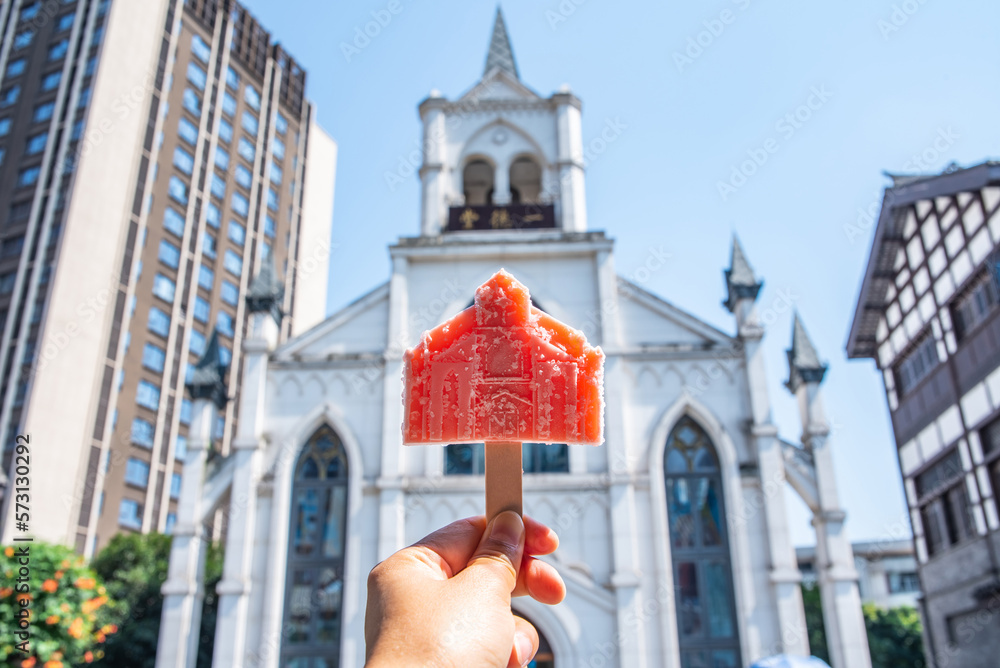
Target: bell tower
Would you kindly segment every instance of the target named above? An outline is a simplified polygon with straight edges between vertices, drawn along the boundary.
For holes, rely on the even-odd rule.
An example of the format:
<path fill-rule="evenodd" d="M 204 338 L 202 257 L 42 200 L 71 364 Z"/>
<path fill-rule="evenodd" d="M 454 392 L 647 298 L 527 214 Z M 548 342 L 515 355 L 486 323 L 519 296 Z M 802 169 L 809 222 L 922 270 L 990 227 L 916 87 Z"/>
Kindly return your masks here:
<path fill-rule="evenodd" d="M 521 81 L 502 12 L 498 7 L 482 77 L 471 89 L 452 102 L 435 90 L 418 106 L 423 126 L 423 163 L 421 167 L 421 235 L 426 236 L 481 230 L 552 229 L 579 232 L 586 231 L 583 147 L 581 129 L 581 102 L 566 86 L 545 99 Z"/>

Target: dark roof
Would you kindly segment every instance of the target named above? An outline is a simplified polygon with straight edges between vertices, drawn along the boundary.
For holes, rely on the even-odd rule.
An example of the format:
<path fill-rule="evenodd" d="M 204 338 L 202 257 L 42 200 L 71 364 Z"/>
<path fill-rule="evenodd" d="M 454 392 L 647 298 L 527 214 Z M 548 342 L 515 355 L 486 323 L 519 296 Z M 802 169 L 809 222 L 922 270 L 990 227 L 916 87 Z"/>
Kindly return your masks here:
<path fill-rule="evenodd" d="M 975 191 L 987 186 L 1000 184 L 1000 163 L 989 161 L 962 170 L 951 164 L 939 175 L 886 175 L 893 179 L 893 186 L 885 189 L 881 211 L 879 215 L 867 264 L 846 346 L 848 358 L 875 358 L 877 351 L 876 330 L 885 306 L 885 295 L 894 275 L 893 267 L 897 252 L 902 246 L 902 228 L 907 207 L 917 201 L 965 191 Z"/>
<path fill-rule="evenodd" d="M 193 400 L 207 399 L 213 402 L 219 409 L 223 408 L 228 400 L 228 390 L 225 383 L 225 378 L 228 368 L 228 364 L 223 358 L 217 329 L 214 327 L 210 339 L 203 354 L 196 364 L 190 380 L 185 385 Z"/>
<path fill-rule="evenodd" d="M 802 383 L 815 382 L 822 382 L 823 378 L 828 367 L 820 361 L 814 345 L 808 335 L 797 311 L 793 319 L 792 347 L 786 351 L 789 368 L 789 378 L 785 385 L 794 393 Z"/>
<path fill-rule="evenodd" d="M 732 312 L 735 308 L 738 300 L 746 298 L 755 300 L 762 286 L 762 282 L 757 280 L 737 237 L 733 235 L 730 268 L 724 271 L 727 288 L 727 299 L 723 304 Z"/>
<path fill-rule="evenodd" d="M 506 28 L 502 12 L 498 5 L 484 72 L 484 76 L 495 68 L 499 68 L 511 75 L 516 79 L 519 79 L 516 63 L 514 58 L 510 41 Z"/>

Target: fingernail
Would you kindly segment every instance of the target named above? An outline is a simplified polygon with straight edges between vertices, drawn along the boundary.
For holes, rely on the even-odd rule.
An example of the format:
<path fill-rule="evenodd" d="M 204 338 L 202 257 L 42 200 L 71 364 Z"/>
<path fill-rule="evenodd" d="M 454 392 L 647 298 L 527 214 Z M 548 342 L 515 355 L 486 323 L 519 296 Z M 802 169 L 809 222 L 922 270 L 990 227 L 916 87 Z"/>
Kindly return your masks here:
<path fill-rule="evenodd" d="M 516 657 L 522 667 L 527 665 L 531 658 L 533 646 L 531 640 L 524 633 L 515 633 L 515 639 Z"/>
<path fill-rule="evenodd" d="M 522 521 L 519 515 L 512 511 L 504 511 L 495 518 L 492 523 L 490 534 L 490 539 L 516 547 L 524 530 Z"/>

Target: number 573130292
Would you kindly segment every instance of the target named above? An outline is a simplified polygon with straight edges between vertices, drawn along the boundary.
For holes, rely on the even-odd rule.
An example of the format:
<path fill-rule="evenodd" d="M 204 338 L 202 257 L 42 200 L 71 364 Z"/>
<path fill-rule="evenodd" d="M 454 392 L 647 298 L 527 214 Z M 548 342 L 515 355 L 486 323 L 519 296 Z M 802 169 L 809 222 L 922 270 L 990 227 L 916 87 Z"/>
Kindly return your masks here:
<path fill-rule="evenodd" d="M 30 436 L 21 434 L 16 437 L 14 471 L 15 477 L 14 481 L 15 501 L 15 525 L 18 531 L 27 532 L 29 528 L 30 516 Z"/>

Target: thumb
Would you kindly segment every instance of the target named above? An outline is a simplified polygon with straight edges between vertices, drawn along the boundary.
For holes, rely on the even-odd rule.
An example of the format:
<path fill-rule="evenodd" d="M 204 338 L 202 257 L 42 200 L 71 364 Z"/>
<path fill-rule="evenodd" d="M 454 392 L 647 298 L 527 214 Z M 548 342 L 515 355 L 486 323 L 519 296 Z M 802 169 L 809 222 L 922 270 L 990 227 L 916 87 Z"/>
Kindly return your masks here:
<path fill-rule="evenodd" d="M 505 595 L 509 596 L 515 587 L 524 549 L 525 538 L 524 525 L 521 517 L 513 511 L 504 511 L 496 516 L 487 526 L 479 545 L 460 576 L 464 579 L 473 578 L 480 584 L 497 590 Z"/>

